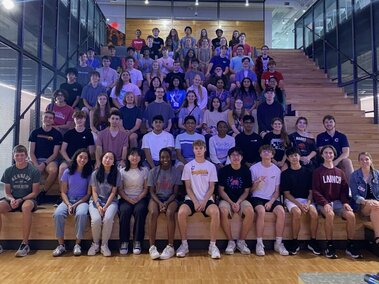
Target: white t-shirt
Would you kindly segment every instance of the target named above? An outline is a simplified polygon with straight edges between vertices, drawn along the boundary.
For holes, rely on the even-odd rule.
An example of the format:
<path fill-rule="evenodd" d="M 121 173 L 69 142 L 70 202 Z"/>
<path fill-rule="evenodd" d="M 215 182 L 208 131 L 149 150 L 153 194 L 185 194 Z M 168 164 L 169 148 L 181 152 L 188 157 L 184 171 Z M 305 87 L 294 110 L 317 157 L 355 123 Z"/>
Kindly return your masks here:
<path fill-rule="evenodd" d="M 139 81 L 143 81 L 143 79 L 142 72 L 140 70 L 133 68 L 132 70 L 128 70 L 128 71 L 130 75 L 131 83 L 135 84 L 136 86 L 138 82 Z"/>
<path fill-rule="evenodd" d="M 199 107 L 202 111 L 203 110 L 207 109 L 208 97 L 208 93 L 205 87 L 203 86 L 201 86 L 202 93 L 201 96 L 199 90 L 196 86 L 195 88 L 192 84 L 187 90 L 187 92 L 191 90 L 192 91 L 194 91 L 197 97 L 198 108 Z"/>
<path fill-rule="evenodd" d="M 228 159 L 228 164 L 230 163 L 227 154 L 229 150 L 230 149 L 235 146 L 235 138 L 231 136 L 227 135 L 223 138 L 221 138 L 217 135 L 210 137 L 209 144 L 209 146 L 210 158 L 213 163 L 217 164 L 222 163 L 224 164 Z"/>
<path fill-rule="evenodd" d="M 210 162 L 206 160 L 202 163 L 198 163 L 195 159 L 186 164 L 183 169 L 182 178 L 183 181 L 189 180 L 191 184 L 192 190 L 195 196 L 198 201 L 204 201 L 205 196 L 209 189 L 209 182 L 217 182 L 218 180 L 216 167 Z M 185 198 L 188 201 L 190 198 L 187 194 Z M 213 200 L 212 196 L 209 200 Z"/>
<path fill-rule="evenodd" d="M 170 71 L 166 66 L 167 66 L 172 69 L 174 61 L 171 57 L 165 58 L 162 57 L 157 60 L 160 65 L 160 68 L 162 73 L 167 75 Z"/>
<path fill-rule="evenodd" d="M 173 136 L 170 132 L 163 131 L 159 134 L 155 134 L 152 130 L 150 133 L 146 134 L 143 136 L 142 145 L 142 149 L 150 149 L 151 155 L 153 160 L 155 161 L 159 161 L 159 151 L 163 148 L 168 147 L 172 147 L 173 149 L 175 145 Z"/>
<path fill-rule="evenodd" d="M 281 171 L 277 166 L 273 164 L 269 167 L 264 167 L 261 162 L 255 164 L 250 167 L 250 171 L 252 176 L 252 181 L 255 182 L 258 178 L 262 176 L 265 178 L 258 188 L 258 189 L 253 192 L 251 196 L 260 198 L 270 200 L 275 191 L 275 188 L 280 185 L 280 177 Z"/>
<path fill-rule="evenodd" d="M 126 172 L 124 168 L 120 169 L 121 177 L 123 188 L 124 193 L 129 197 L 131 198 L 135 198 L 141 194 L 143 192 L 144 188 L 144 184 L 148 177 L 148 172 L 149 172 L 147 168 L 144 167 L 140 169 L 128 169 L 130 170 Z"/>
<path fill-rule="evenodd" d="M 138 87 L 138 86 L 132 83 L 127 83 L 129 84 L 124 84 L 120 92 L 119 96 L 116 96 L 116 86 L 112 88 L 112 90 L 110 96 L 112 98 L 117 99 L 117 100 L 121 107 L 124 106 L 124 98 L 127 92 L 133 92 L 135 96 L 139 96 L 141 95 L 141 91 Z"/>

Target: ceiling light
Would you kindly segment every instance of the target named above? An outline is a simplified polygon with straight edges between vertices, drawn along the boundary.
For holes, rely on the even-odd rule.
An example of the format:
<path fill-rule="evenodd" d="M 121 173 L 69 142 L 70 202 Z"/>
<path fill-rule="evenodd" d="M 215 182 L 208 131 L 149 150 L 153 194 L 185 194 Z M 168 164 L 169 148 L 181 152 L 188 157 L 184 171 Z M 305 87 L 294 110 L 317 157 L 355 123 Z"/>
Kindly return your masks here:
<path fill-rule="evenodd" d="M 15 6 L 15 4 L 13 0 L 3 0 L 2 2 L 2 6 L 3 5 L 5 9 L 10 10 L 14 8 Z"/>
<path fill-rule="evenodd" d="M 149 4 L 149 0 L 145 0 L 144 4 L 145 2 L 145 5 L 147 5 Z"/>
<path fill-rule="evenodd" d="M 249 5 L 249 0 L 246 0 L 245 5 L 247 8 Z"/>
<path fill-rule="evenodd" d="M 195 2 L 195 6 L 199 6 L 199 0 L 196 0 Z"/>

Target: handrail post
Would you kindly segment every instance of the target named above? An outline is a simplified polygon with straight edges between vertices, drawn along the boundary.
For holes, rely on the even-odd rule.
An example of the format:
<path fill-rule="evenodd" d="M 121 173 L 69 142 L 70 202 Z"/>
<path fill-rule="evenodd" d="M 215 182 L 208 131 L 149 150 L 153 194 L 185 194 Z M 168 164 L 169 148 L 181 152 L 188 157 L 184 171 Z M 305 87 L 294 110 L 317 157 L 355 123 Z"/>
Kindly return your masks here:
<path fill-rule="evenodd" d="M 354 80 L 353 84 L 353 88 L 354 104 L 357 104 L 358 102 L 358 88 L 357 79 L 358 75 L 357 68 L 357 64 L 356 45 L 356 41 L 355 34 L 356 36 L 355 27 L 355 16 L 356 18 L 355 11 L 355 0 L 352 0 L 352 46 L 353 62 L 356 64 L 353 64 L 353 80 Z"/>
<path fill-rule="evenodd" d="M 371 38 L 372 70 L 372 77 L 373 99 L 374 119 L 374 123 L 377 124 L 379 123 L 379 112 L 378 91 L 378 79 L 377 81 L 378 75 L 377 55 L 376 42 L 376 29 L 377 29 L 375 16 L 374 1 L 370 1 L 370 15 L 371 21 L 370 19 L 371 27 Z"/>

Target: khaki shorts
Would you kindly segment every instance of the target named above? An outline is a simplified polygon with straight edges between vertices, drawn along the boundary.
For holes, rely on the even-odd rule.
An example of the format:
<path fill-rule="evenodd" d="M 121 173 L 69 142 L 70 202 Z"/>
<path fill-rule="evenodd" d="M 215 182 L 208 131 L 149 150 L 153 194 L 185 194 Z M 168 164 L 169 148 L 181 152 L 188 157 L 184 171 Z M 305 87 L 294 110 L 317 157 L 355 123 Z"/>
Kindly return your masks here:
<path fill-rule="evenodd" d="M 219 203 L 219 208 L 225 208 L 228 210 L 229 214 L 228 214 L 230 219 L 231 219 L 234 213 L 233 212 L 230 203 L 224 200 L 221 200 Z M 246 208 L 251 207 L 252 209 L 252 206 L 250 202 L 246 200 L 243 200 L 240 205 L 240 209 L 238 213 L 240 217 L 244 217 L 243 212 L 245 209 Z"/>

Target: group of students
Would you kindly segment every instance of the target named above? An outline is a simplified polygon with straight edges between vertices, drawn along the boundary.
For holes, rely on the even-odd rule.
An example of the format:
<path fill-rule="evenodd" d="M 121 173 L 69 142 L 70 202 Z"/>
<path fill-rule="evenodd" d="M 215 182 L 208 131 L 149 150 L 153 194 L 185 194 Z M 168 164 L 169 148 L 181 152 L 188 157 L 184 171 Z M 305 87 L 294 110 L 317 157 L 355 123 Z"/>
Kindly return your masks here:
<path fill-rule="evenodd" d="M 375 233 L 375 243 L 379 244 L 379 201 L 378 171 L 374 168 L 370 154 L 365 152 L 359 154 L 360 168 L 347 176 L 339 167 L 349 170 L 351 162 L 348 158 L 349 148 L 346 136 L 335 130 L 335 118 L 329 115 L 323 120 L 326 131 L 317 136 L 317 150 L 313 138 L 305 134 L 306 118 L 299 118 L 297 128 L 305 131 L 293 133 L 296 141 L 284 150 L 286 169 L 280 170 L 275 161 L 276 150 L 271 143 L 265 144 L 257 133 L 252 132 L 254 119 L 250 114 L 243 117 L 244 131 L 236 136 L 236 146 L 226 146 L 226 162 L 217 164 L 206 160 L 206 138 L 196 131 L 196 118 L 188 115 L 183 122 L 187 132 L 177 135 L 175 145 L 177 157 L 173 157 L 173 138 L 171 134 L 163 131 L 163 117 L 159 115 L 152 118 L 153 131 L 146 135 L 150 143 L 143 141 L 143 150 L 133 147 L 128 150 L 126 137 L 122 149 L 108 149 L 103 145 L 96 144 L 97 157 L 94 171 L 88 147 L 76 149 L 60 179 L 60 189 L 62 200 L 54 214 L 56 233 L 59 245 L 53 252 L 54 256 L 62 255 L 66 250 L 64 242 L 64 227 L 66 218 L 70 215 L 75 215 L 76 239 L 73 255 L 83 254 L 80 244 L 83 238 L 89 212 L 91 220 L 93 242 L 87 255 L 94 255 L 100 251 L 105 256 L 112 255 L 107 244 L 112 231 L 115 214 L 120 214 L 120 255 L 128 254 L 130 237 L 130 218 L 134 216 L 133 240 L 132 247 L 134 254 L 140 254 L 145 234 L 145 222 L 148 215 L 150 252 L 151 259 L 167 259 L 173 256 L 184 257 L 189 251 L 187 239 L 187 218 L 197 212 L 202 212 L 205 217 L 211 217 L 209 255 L 216 260 L 221 255 L 216 243 L 216 237 L 220 224 L 228 239 L 225 254 L 233 254 L 236 249 L 245 254 L 251 254 L 246 240 L 255 218 L 257 239 L 255 251 L 258 256 L 265 255 L 263 240 L 265 212 L 273 212 L 276 217 L 274 250 L 283 255 L 296 254 L 299 250 L 298 238 L 301 214 L 310 214 L 311 239 L 307 246 L 313 253 L 319 255 L 321 251 L 317 242 L 318 212 L 325 216 L 325 233 L 327 244 L 324 254 L 329 258 L 337 258 L 333 240 L 333 222 L 335 214 L 346 219 L 348 243 L 345 253 L 354 258 L 361 258 L 361 251 L 354 245 L 355 220 L 354 207 L 363 214 L 371 217 Z M 43 158 L 36 162 L 32 154 L 29 163 L 27 148 L 18 144 L 12 153 L 16 163 L 5 171 L 1 180 L 5 185 L 5 198 L 0 201 L 0 213 L 23 211 L 23 241 L 15 256 L 26 256 L 29 251 L 28 239 L 31 226 L 32 212 L 37 209 L 36 198 L 40 190 L 40 177 L 47 163 Z M 163 212 L 167 218 L 168 244 L 160 255 L 155 245 L 157 218 Z M 285 206 L 292 217 L 293 242 L 287 248 L 282 242 L 285 220 Z M 230 219 L 235 212 L 243 219 L 238 241 L 234 241 L 231 232 Z M 176 211 L 182 242 L 178 249 L 173 249 Z M 120 114 L 115 110 L 109 119 L 111 126 L 106 129 L 111 133 L 120 121 Z M 30 134 L 38 138 L 55 143 L 49 130 L 46 134 Z M 53 120 L 54 116 L 49 111 L 44 114 L 44 126 Z M 226 134 L 225 121 L 217 123 L 219 133 Z M 322 159 L 320 166 L 312 157 L 313 151 L 318 152 Z M 184 184 L 186 194 L 183 201 L 178 193 Z M 152 147 L 154 143 L 161 146 L 168 141 L 172 144 L 160 148 Z M 30 149 L 36 150 L 39 142 L 31 142 Z M 349 185 L 351 189 L 354 206 L 350 206 Z M 145 152 L 155 159 L 145 161 Z M 116 152 L 122 152 L 122 160 L 117 160 Z M 280 200 L 280 194 L 284 195 L 284 207 Z M 97 141 L 101 141 L 101 132 Z"/>

